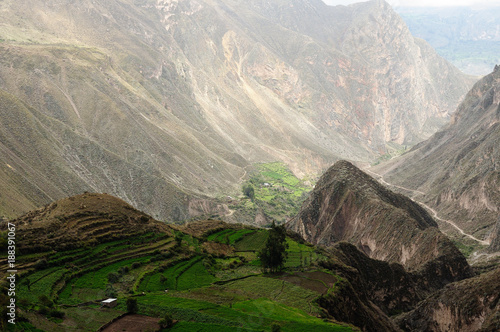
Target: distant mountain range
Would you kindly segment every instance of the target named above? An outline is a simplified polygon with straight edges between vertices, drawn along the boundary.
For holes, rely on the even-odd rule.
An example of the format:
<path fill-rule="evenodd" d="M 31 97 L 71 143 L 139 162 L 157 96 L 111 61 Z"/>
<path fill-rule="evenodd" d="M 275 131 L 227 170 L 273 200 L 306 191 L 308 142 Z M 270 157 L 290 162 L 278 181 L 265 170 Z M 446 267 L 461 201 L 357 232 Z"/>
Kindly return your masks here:
<path fill-rule="evenodd" d="M 426 40 L 438 53 L 467 74 L 483 76 L 490 73 L 494 66 L 500 62 L 500 6 L 487 6 L 461 7 L 396 7 L 395 9 L 404 20 L 414 36 Z"/>
<path fill-rule="evenodd" d="M 249 166 L 257 162 L 283 161 L 299 176 L 319 173 L 340 158 L 367 162 L 386 152 L 386 144 L 405 145 L 416 143 L 428 137 L 446 122 L 473 81 L 437 55 L 427 43 L 413 37 L 402 19 L 383 1 L 371 1 L 347 7 L 329 7 L 319 0 L 271 0 L 252 2 L 237 0 L 176 0 L 44 1 L 0 2 L 0 129 L 0 215 L 12 217 L 57 199 L 86 191 L 111 193 L 159 219 L 182 220 L 194 215 L 213 212 L 229 213 L 224 206 L 206 199 L 240 192 L 239 186 Z"/>

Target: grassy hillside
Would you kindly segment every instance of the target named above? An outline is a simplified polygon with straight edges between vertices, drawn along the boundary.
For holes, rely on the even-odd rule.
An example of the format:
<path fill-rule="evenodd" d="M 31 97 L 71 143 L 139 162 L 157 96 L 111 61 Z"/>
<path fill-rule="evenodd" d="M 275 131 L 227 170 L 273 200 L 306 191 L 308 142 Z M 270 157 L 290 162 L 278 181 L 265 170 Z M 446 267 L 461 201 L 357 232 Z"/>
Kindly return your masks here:
<path fill-rule="evenodd" d="M 263 274 L 256 253 L 263 247 L 269 231 L 211 221 L 173 229 L 152 219 L 143 219 L 143 229 L 135 228 L 135 217 L 141 216 L 137 210 L 129 209 L 127 221 L 114 231 L 122 230 L 121 236 L 100 237 L 98 241 L 85 240 L 92 234 L 98 233 L 106 220 L 87 217 L 85 225 L 70 212 L 72 204 L 91 199 L 107 202 L 98 208 L 103 211 L 106 207 L 116 210 L 114 220 L 129 205 L 119 200 L 111 200 L 102 195 L 87 194 L 87 198 L 80 197 L 57 202 L 49 208 L 16 220 L 20 234 L 36 229 L 41 244 L 49 244 L 52 238 L 57 238 L 58 230 L 53 227 L 58 222 L 63 232 L 71 225 L 79 230 L 78 239 L 72 238 L 73 246 L 50 247 L 45 245 L 27 247 L 23 242 L 30 237 L 20 237 L 20 244 L 25 253 L 18 256 L 18 266 L 22 267 L 17 284 L 18 324 L 9 327 L 9 331 L 94 331 L 127 311 L 126 301 L 131 298 L 137 300 L 139 318 L 146 316 L 160 319 L 168 312 L 176 322 L 171 331 L 230 331 L 236 328 L 242 331 L 270 331 L 273 325 L 279 325 L 282 331 L 352 331 L 357 329 L 336 323 L 324 314 L 316 299 L 332 290 L 338 277 L 330 272 L 319 267 L 318 263 L 327 259 L 324 252 L 287 237 L 289 258 L 284 273 L 276 275 Z M 116 308 L 101 308 L 99 301 L 109 297 L 119 298 Z M 61 210 L 66 211 L 66 221 L 56 217 Z"/>

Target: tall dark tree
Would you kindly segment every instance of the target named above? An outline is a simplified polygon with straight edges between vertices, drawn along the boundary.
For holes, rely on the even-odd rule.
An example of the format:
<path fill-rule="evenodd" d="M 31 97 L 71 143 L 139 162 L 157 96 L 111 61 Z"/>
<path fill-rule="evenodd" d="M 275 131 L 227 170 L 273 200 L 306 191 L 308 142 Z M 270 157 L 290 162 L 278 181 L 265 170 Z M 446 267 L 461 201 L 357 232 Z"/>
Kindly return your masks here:
<path fill-rule="evenodd" d="M 252 184 L 248 184 L 243 186 L 243 191 L 244 195 L 248 197 L 253 201 L 254 201 L 255 195 L 255 190 Z"/>
<path fill-rule="evenodd" d="M 260 251 L 258 255 L 261 261 L 262 266 L 264 270 L 268 270 L 271 272 L 276 272 L 282 270 L 288 255 L 286 251 L 288 245 L 286 242 L 286 230 L 284 225 L 278 226 L 277 227 L 273 221 L 272 229 L 269 232 L 269 236 L 266 243 L 265 247 Z"/>

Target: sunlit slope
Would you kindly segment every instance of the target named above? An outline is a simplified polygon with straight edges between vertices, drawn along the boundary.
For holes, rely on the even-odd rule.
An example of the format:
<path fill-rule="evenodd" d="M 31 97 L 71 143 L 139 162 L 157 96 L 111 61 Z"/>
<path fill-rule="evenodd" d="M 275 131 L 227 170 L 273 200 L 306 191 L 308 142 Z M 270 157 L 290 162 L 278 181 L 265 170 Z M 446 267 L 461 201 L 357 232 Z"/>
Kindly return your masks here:
<path fill-rule="evenodd" d="M 33 109 L 52 137 L 47 148 L 58 150 L 54 166 L 67 169 L 57 174 L 67 186 L 54 184 L 54 190 L 65 195 L 81 193 L 81 188 L 113 194 L 154 215 L 166 219 L 182 219 L 191 215 L 188 209 L 171 210 L 161 203 L 173 185 L 189 195 L 235 194 L 245 175 L 247 166 L 256 162 L 284 161 L 297 176 L 317 173 L 339 158 L 368 161 L 385 151 L 387 142 L 412 144 L 431 134 L 446 119 L 470 84 L 470 80 L 440 58 L 424 43 L 413 38 L 402 21 L 385 2 L 374 1 L 347 8 L 331 8 L 318 1 L 266 1 L 259 4 L 245 1 L 141 1 L 115 0 L 102 2 L 82 1 L 76 5 L 71 1 L 9 1 L 0 3 L 0 88 Z M 41 194 L 31 196 L 21 191 L 18 206 L 7 214 L 13 216 L 50 199 Z M 47 166 L 29 180 L 43 192 L 51 192 L 41 178 L 56 178 Z M 9 138 L 9 145 L 39 144 L 25 141 L 19 132 Z M 35 169 L 34 158 L 15 153 L 15 157 Z M 54 193 L 52 199 L 65 197 Z"/>

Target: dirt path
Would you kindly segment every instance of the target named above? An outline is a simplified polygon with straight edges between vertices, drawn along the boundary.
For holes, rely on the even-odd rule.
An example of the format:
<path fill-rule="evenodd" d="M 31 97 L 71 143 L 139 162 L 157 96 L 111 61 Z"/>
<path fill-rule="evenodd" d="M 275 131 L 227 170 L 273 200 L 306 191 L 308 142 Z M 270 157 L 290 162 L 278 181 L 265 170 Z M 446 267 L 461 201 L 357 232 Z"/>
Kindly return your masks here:
<path fill-rule="evenodd" d="M 491 244 L 487 241 L 481 240 L 477 238 L 470 234 L 465 233 L 460 227 L 450 220 L 443 219 L 438 216 L 437 211 L 430 207 L 428 205 L 413 198 L 409 198 L 415 202 L 422 206 L 432 213 L 432 216 L 439 221 L 444 222 L 450 225 L 460 232 L 463 235 L 473 240 L 478 242 L 483 245 L 488 245 Z M 387 186 L 390 186 L 405 190 L 416 194 L 425 195 L 425 193 L 420 191 L 407 188 L 388 183 L 384 180 L 382 176 L 370 170 L 369 171 L 370 165 L 363 170 L 373 175 L 383 184 Z"/>

